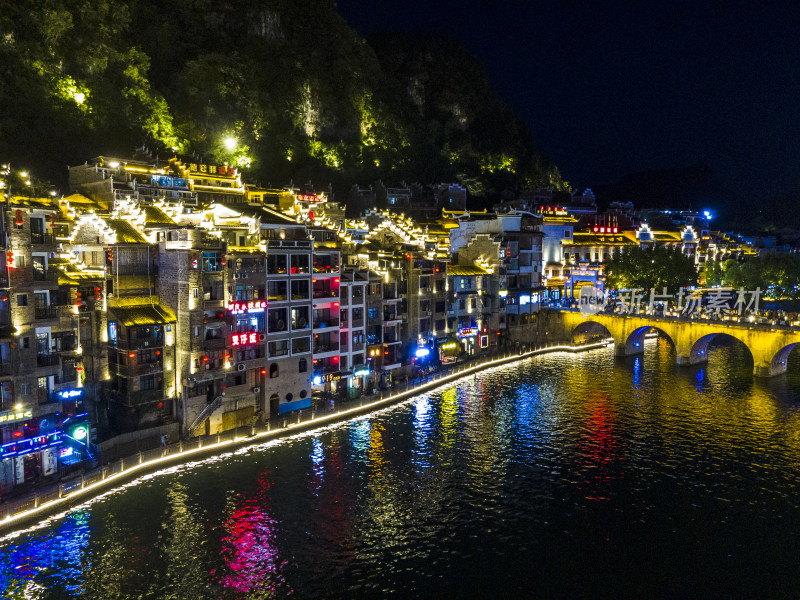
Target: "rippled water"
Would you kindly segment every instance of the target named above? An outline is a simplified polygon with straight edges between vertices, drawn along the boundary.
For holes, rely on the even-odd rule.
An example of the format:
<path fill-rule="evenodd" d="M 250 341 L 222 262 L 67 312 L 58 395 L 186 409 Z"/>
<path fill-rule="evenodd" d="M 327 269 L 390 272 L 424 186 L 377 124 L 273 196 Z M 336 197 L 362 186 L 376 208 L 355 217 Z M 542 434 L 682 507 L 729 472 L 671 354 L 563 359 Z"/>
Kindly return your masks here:
<path fill-rule="evenodd" d="M 166 598 L 365 597 L 623 597 L 646 598 L 729 597 L 797 597 L 800 593 L 800 571 L 796 565 L 800 543 L 800 360 L 793 355 L 790 374 L 768 381 L 753 380 L 747 350 L 735 347 L 714 347 L 707 367 L 678 369 L 667 341 L 652 340 L 643 357 L 616 360 L 609 350 L 576 355 L 552 355 L 489 371 L 370 418 L 153 477 L 36 530 L 0 542 L 0 587 L 4 597 Z"/>

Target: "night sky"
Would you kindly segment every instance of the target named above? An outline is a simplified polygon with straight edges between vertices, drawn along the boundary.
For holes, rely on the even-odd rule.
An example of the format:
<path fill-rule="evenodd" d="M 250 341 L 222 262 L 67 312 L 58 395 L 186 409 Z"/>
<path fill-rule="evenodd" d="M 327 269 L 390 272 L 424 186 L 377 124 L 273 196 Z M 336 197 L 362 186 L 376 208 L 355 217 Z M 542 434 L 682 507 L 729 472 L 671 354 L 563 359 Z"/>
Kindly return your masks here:
<path fill-rule="evenodd" d="M 525 0 L 403 0 L 337 0 L 339 12 L 364 37 L 384 31 L 421 31 L 450 33 L 482 61 L 501 96 L 528 125 L 543 153 L 553 159 L 566 179 L 579 187 L 613 183 L 626 173 L 706 162 L 724 186 L 746 199 L 800 188 L 800 17 L 800 3 L 673 3 L 538 2 Z"/>

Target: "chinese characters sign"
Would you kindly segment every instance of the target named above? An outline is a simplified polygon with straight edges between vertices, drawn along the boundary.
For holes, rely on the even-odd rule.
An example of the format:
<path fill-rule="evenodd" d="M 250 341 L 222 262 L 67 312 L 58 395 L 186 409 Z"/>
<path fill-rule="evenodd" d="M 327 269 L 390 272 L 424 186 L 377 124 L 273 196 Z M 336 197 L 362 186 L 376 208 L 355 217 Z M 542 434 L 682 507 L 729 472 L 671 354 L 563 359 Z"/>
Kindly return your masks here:
<path fill-rule="evenodd" d="M 220 166 L 216 165 L 210 165 L 192 163 L 188 165 L 190 173 L 196 173 L 212 175 L 217 175 L 229 177 L 236 177 L 236 168 L 225 165 Z"/>
<path fill-rule="evenodd" d="M 580 290 L 579 308 L 582 313 L 589 314 L 612 310 L 617 313 L 626 314 L 634 314 L 644 311 L 654 313 L 660 311 L 670 311 L 685 316 L 713 315 L 717 316 L 744 315 L 758 313 L 760 299 L 762 291 L 758 288 L 754 291 L 747 291 L 743 289 L 718 288 L 690 290 L 686 288 L 680 288 L 677 294 L 670 294 L 665 287 L 659 294 L 654 287 L 648 290 L 640 288 L 620 290 L 613 298 L 609 293 L 598 292 L 590 286 L 585 286 Z"/>
<path fill-rule="evenodd" d="M 258 300 L 254 301 L 229 303 L 227 309 L 234 314 L 241 314 L 245 312 L 252 313 L 263 312 L 267 305 L 266 300 Z"/>
<path fill-rule="evenodd" d="M 26 410 L 22 411 L 16 411 L 0 413 L 0 423 L 8 423 L 21 420 L 32 418 L 32 410 Z"/>
<path fill-rule="evenodd" d="M 257 333 L 244 333 L 240 334 L 233 334 L 231 340 L 231 346 L 241 346 L 253 344 L 258 343 L 260 335 Z"/>

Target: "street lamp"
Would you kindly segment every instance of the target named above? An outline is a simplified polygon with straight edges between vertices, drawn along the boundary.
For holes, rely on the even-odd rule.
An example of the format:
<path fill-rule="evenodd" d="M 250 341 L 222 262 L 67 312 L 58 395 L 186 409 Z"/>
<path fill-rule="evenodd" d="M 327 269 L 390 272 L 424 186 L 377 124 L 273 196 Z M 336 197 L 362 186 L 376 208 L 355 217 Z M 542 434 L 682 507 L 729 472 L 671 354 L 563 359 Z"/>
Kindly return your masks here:
<path fill-rule="evenodd" d="M 235 150 L 235 149 L 237 145 L 237 140 L 232 137 L 228 137 L 224 139 L 224 144 L 227 150 L 231 151 Z"/>

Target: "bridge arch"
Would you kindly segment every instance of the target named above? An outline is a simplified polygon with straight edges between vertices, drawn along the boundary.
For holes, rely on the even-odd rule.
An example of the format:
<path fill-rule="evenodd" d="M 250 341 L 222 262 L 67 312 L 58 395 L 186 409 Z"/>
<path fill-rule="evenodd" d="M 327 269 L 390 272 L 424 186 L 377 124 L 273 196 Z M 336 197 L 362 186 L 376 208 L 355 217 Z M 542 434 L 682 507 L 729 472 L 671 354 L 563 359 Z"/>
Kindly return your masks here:
<path fill-rule="evenodd" d="M 788 367 L 788 359 L 790 354 L 794 349 L 796 347 L 800 345 L 800 341 L 799 342 L 791 343 L 781 348 L 776 352 L 771 361 L 769 371 L 769 376 L 785 373 Z"/>
<path fill-rule="evenodd" d="M 693 365 L 707 362 L 708 358 L 708 347 L 714 340 L 720 337 L 733 339 L 746 348 L 751 357 L 755 362 L 755 357 L 752 350 L 746 341 L 728 332 L 714 332 L 702 336 L 692 343 L 689 351 L 688 362 L 683 364 Z"/>
<path fill-rule="evenodd" d="M 643 352 L 645 336 L 650 332 L 654 331 L 660 334 L 668 340 L 673 348 L 676 348 L 676 343 L 668 333 L 659 327 L 651 325 L 644 325 L 636 328 L 628 335 L 624 342 L 625 346 L 625 355 L 637 354 Z"/>
<path fill-rule="evenodd" d="M 613 337 L 608 328 L 603 324 L 598 321 L 590 320 L 584 321 L 573 327 L 571 334 L 571 338 L 574 343 L 590 343 Z"/>

